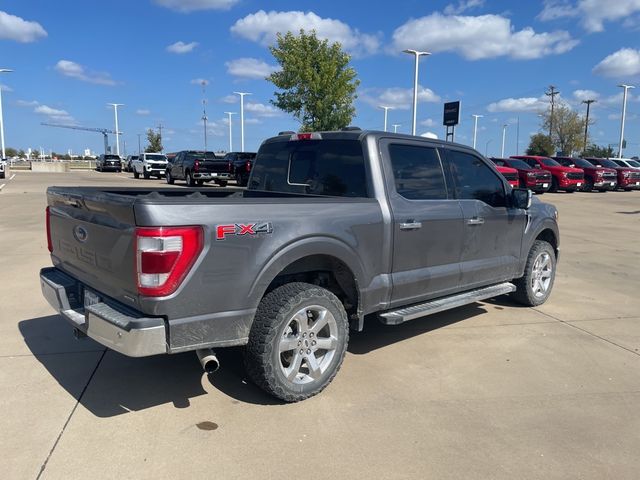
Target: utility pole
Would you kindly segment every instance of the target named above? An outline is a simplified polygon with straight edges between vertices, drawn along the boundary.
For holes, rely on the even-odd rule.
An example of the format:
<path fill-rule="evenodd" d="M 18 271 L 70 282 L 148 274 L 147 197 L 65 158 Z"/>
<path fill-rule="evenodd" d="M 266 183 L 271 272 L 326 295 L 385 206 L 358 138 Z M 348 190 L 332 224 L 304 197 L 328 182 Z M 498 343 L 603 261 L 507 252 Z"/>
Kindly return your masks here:
<path fill-rule="evenodd" d="M 203 79 L 201 83 L 202 88 L 202 92 L 203 98 L 202 97 L 203 110 L 202 121 L 203 119 L 204 139 L 204 147 L 205 157 L 206 159 L 207 145 L 207 123 L 206 106 L 205 89 L 207 82 Z"/>
<path fill-rule="evenodd" d="M 137 134 L 138 140 L 138 154 L 142 153 L 141 152 L 141 134 L 139 133 Z"/>
<path fill-rule="evenodd" d="M 551 109 L 550 121 L 549 130 L 549 138 L 551 138 L 552 134 L 553 119 L 555 102 L 555 96 L 559 94 L 560 92 L 555 89 L 555 86 L 551 85 L 550 87 L 549 85 L 549 90 L 545 92 L 545 95 L 550 97 Z"/>
<path fill-rule="evenodd" d="M 475 150 L 476 146 L 477 128 L 478 122 L 478 118 L 482 118 L 483 116 L 484 115 L 479 115 L 473 114 L 474 120 L 473 140 L 473 147 Z"/>
<path fill-rule="evenodd" d="M 401 127 L 401 124 L 395 124 L 391 125 L 394 127 L 394 133 L 397 133 L 397 129 L 400 125 Z"/>
<path fill-rule="evenodd" d="M 229 152 L 233 152 L 232 132 L 232 115 L 236 114 L 236 112 L 223 112 L 228 115 L 229 129 Z"/>
<path fill-rule="evenodd" d="M 119 139 L 120 132 L 118 126 L 118 114 L 117 112 L 118 106 L 122 106 L 125 104 L 111 103 L 106 104 L 114 107 L 115 125 L 116 148 L 116 153 L 119 157 L 120 154 Z"/>
<path fill-rule="evenodd" d="M 380 105 L 379 107 L 384 110 L 384 131 L 387 132 L 387 125 L 388 111 L 389 109 L 393 109 L 393 107 L 388 106 L 384 106 Z"/>
<path fill-rule="evenodd" d="M 502 158 L 504 158 L 505 145 L 506 131 L 508 124 L 504 124 L 503 127 L 502 138 L 501 157 Z"/>
<path fill-rule="evenodd" d="M 425 52 L 409 49 L 407 49 L 402 52 L 410 54 L 415 55 L 414 78 L 413 100 L 412 119 L 412 135 L 416 135 L 416 128 L 417 108 L 418 86 L 418 74 L 419 60 L 420 56 L 427 56 L 432 54 L 429 52 Z"/>
<path fill-rule="evenodd" d="M 584 139 L 584 146 L 583 151 L 586 151 L 587 147 L 588 135 L 589 117 L 590 107 L 591 104 L 596 102 L 596 100 L 594 99 L 587 99 L 589 100 L 584 100 L 580 103 L 582 103 L 587 105 L 586 116 L 585 124 Z"/>
<path fill-rule="evenodd" d="M 157 127 L 159 131 L 159 138 L 161 146 L 163 147 L 162 142 L 162 131 L 163 127 L 162 123 L 159 123 L 158 127 Z M 162 152 L 163 148 L 162 149 L 160 153 Z"/>
<path fill-rule="evenodd" d="M 251 95 L 251 93 L 245 92 L 234 92 L 234 93 L 239 95 L 240 97 L 240 104 L 241 108 L 240 111 L 241 133 L 241 151 L 243 152 L 245 151 L 244 142 L 244 96 L 247 95 Z"/>
<path fill-rule="evenodd" d="M 624 132 L 626 112 L 627 94 L 629 89 L 635 88 L 635 86 L 631 85 L 622 84 L 618 86 L 624 89 L 623 98 L 623 105 L 621 123 L 620 140 L 618 154 L 618 158 L 623 158 Z"/>

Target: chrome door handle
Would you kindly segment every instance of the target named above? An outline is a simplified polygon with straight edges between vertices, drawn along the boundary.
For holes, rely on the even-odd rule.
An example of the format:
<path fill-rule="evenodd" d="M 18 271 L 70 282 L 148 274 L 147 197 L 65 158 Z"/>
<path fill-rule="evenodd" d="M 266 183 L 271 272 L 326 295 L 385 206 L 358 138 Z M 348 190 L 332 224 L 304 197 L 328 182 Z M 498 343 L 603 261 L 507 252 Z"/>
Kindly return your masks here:
<path fill-rule="evenodd" d="M 400 230 L 416 230 L 421 228 L 423 223 L 419 222 L 407 222 L 405 223 L 400 223 Z"/>
<path fill-rule="evenodd" d="M 484 218 L 480 217 L 473 217 L 475 218 L 468 219 L 467 222 L 468 225 L 480 225 L 484 224 L 485 221 Z"/>

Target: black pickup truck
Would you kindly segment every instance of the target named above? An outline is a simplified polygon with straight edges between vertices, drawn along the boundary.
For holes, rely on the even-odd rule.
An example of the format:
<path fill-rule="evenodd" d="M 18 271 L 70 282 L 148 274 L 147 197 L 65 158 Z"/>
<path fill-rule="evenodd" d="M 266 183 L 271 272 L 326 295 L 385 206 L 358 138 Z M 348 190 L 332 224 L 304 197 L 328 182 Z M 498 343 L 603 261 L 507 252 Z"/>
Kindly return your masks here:
<path fill-rule="evenodd" d="M 282 135 L 266 140 L 259 148 L 247 190 L 49 187 L 47 214 L 48 245 L 53 265 L 40 271 L 42 292 L 53 307 L 80 333 L 128 356 L 142 356 L 195 350 L 206 372 L 219 366 L 213 348 L 243 345 L 246 349 L 246 370 L 255 383 L 284 401 L 300 401 L 321 391 L 337 373 L 346 352 L 350 329 L 363 330 L 365 316 L 393 325 L 506 293 L 525 306 L 545 303 L 553 287 L 559 243 L 556 208 L 531 197 L 531 190 L 511 188 L 489 160 L 465 146 L 412 136 L 370 131 L 346 131 Z"/>
<path fill-rule="evenodd" d="M 203 183 L 212 181 L 221 186 L 227 186 L 229 180 L 233 178 L 231 163 L 222 158 L 217 157 L 214 152 L 209 152 L 188 150 L 178 152 L 172 160 L 168 163 L 165 175 L 168 184 L 172 184 L 177 180 L 184 180 L 188 186 L 204 185 Z"/>

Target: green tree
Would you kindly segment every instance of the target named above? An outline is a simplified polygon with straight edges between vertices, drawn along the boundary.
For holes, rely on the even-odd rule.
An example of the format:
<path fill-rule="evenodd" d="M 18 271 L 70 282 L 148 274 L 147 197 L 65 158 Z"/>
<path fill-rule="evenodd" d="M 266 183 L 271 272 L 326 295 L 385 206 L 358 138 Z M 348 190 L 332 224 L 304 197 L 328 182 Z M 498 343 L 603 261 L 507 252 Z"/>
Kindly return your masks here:
<path fill-rule="evenodd" d="M 614 152 L 612 146 L 602 147 L 595 144 L 590 144 L 585 150 L 582 154 L 582 156 L 586 157 L 605 158 L 609 158 L 614 157 Z"/>
<path fill-rule="evenodd" d="M 526 151 L 526 155 L 532 155 L 549 156 L 554 154 L 554 146 L 549 136 L 542 133 L 538 133 L 531 136 L 530 143 Z"/>
<path fill-rule="evenodd" d="M 158 132 L 156 132 L 152 129 L 148 129 L 147 134 L 147 140 L 148 144 L 145 149 L 145 152 L 148 153 L 160 152 L 163 150 L 161 134 Z"/>
<path fill-rule="evenodd" d="M 331 43 L 317 38 L 315 30 L 308 34 L 301 29 L 298 35 L 289 32 L 284 35 L 277 33 L 277 44 L 270 47 L 270 51 L 280 66 L 280 70 L 273 73 L 267 78 L 277 88 L 281 90 L 274 93 L 275 99 L 270 102 L 278 108 L 293 115 L 301 124 L 300 131 L 315 131 L 338 130 L 349 125 L 355 113 L 353 103 L 356 97 L 356 90 L 360 82 L 356 79 L 357 73 L 349 64 L 351 57 L 343 51 L 340 43 Z"/>
<path fill-rule="evenodd" d="M 5 150 L 5 154 L 7 158 L 9 158 L 14 157 L 18 155 L 18 151 L 14 148 L 8 147 Z"/>
<path fill-rule="evenodd" d="M 552 119 L 550 110 L 543 114 L 543 129 L 549 132 L 549 127 L 552 126 L 551 139 L 556 150 L 561 152 L 566 155 L 570 155 L 583 149 L 585 120 L 581 116 L 566 105 L 562 104 L 558 104 L 554 109 L 553 117 Z"/>

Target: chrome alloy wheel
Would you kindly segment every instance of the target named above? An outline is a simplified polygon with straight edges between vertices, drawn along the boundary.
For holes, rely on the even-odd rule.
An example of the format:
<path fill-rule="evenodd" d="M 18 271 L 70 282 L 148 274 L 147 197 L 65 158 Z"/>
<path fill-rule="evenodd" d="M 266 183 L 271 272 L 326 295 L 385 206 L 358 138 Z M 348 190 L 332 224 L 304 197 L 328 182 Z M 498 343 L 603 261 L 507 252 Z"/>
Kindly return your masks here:
<path fill-rule="evenodd" d="M 331 312 L 325 308 L 317 305 L 304 307 L 294 314 L 285 327 L 278 345 L 281 372 L 288 381 L 297 384 L 306 384 L 319 379 L 331 364 L 338 346 L 338 326 L 335 318 Z"/>
<path fill-rule="evenodd" d="M 536 259 L 533 266 L 531 281 L 531 286 L 534 296 L 538 298 L 546 296 L 551 285 L 553 270 L 553 263 L 550 254 L 546 252 L 541 252 Z"/>

